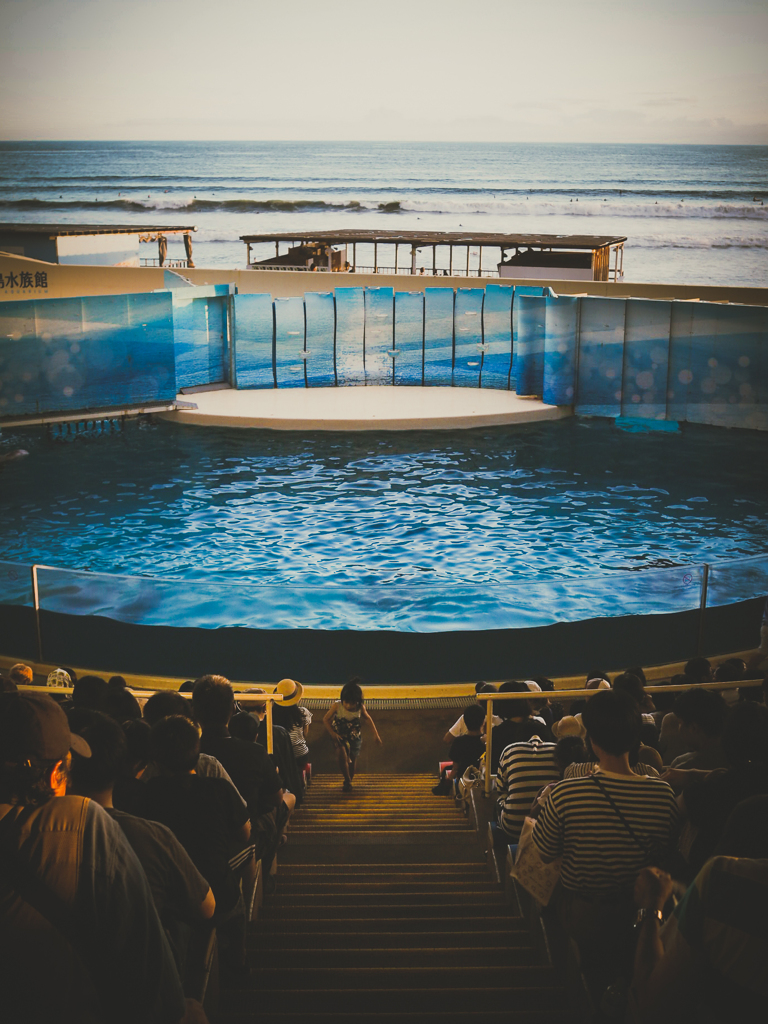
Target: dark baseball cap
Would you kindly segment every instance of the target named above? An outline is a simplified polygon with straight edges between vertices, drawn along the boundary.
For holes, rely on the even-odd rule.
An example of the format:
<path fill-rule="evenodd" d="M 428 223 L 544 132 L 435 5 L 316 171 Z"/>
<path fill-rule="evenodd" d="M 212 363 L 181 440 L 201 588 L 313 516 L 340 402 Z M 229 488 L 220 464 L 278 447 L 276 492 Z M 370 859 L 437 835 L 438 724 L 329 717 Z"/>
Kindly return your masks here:
<path fill-rule="evenodd" d="M 0 693 L 0 760 L 6 763 L 39 762 L 51 762 L 63 759 L 70 749 L 83 757 L 91 757 L 91 751 L 88 744 L 81 736 L 71 733 L 66 715 L 59 705 L 48 695 L 26 691 L 12 693 Z"/>

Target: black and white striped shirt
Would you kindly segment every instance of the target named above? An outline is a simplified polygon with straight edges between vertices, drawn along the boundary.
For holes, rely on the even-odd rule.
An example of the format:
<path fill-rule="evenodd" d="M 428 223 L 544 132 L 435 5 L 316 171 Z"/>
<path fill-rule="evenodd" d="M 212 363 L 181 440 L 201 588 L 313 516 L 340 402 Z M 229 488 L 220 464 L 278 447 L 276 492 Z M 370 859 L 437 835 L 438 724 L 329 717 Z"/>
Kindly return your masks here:
<path fill-rule="evenodd" d="M 597 776 L 639 838 L 647 848 L 642 850 L 595 781 L 595 777 L 564 780 L 552 787 L 549 799 L 538 819 L 533 834 L 533 839 L 542 856 L 553 858 L 563 855 L 561 877 L 564 888 L 596 894 L 603 894 L 631 888 L 640 869 L 653 863 L 672 846 L 678 821 L 678 810 L 673 791 L 666 782 L 648 777 L 619 775 L 600 771 Z"/>
<path fill-rule="evenodd" d="M 510 744 L 502 751 L 497 774 L 496 785 L 499 796 L 500 824 L 509 837 L 518 838 L 524 821 L 540 788 L 560 779 L 560 774 L 554 758 L 555 744 L 543 742 L 536 734 L 528 741 Z"/>

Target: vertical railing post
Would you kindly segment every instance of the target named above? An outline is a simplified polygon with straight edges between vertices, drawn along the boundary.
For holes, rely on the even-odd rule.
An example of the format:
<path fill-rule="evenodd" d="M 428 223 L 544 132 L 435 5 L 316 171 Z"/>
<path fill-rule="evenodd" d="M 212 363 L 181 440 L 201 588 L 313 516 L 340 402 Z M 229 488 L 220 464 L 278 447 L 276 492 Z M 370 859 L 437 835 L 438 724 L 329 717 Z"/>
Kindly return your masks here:
<path fill-rule="evenodd" d="M 487 700 L 486 719 L 486 743 L 485 766 L 484 793 L 485 797 L 489 798 L 491 794 L 491 788 L 492 774 L 491 770 L 492 750 L 493 707 L 493 699 Z"/>
<path fill-rule="evenodd" d="M 40 664 L 43 659 L 42 636 L 41 630 L 40 613 L 39 595 L 37 571 L 39 565 L 33 564 L 31 568 L 31 575 L 36 626 L 37 646 L 37 660 Z"/>
<path fill-rule="evenodd" d="M 273 736 L 273 700 L 268 700 L 265 702 L 266 706 L 266 722 L 267 744 L 267 753 L 271 755 L 274 751 Z"/>
<path fill-rule="evenodd" d="M 701 594 L 699 613 L 697 649 L 697 655 L 701 657 L 703 650 L 705 616 L 707 605 L 708 587 L 709 565 L 704 563 L 703 570 Z"/>

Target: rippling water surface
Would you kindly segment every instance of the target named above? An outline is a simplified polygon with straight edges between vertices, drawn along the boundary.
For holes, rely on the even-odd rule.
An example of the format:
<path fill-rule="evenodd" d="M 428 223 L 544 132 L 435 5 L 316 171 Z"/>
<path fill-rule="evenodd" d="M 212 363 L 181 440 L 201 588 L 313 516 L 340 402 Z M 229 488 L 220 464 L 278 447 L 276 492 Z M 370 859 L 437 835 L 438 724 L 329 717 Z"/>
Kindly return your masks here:
<path fill-rule="evenodd" d="M 265 432 L 203 430 L 160 422 L 132 423 L 121 434 L 52 441 L 43 431 L 3 432 L 0 452 L 25 447 L 31 455 L 1 467 L 0 558 L 109 573 L 177 579 L 310 586 L 419 584 L 472 585 L 574 577 L 729 558 L 768 550 L 766 435 L 687 426 L 680 434 L 626 434 L 605 421 L 572 420 L 552 424 L 465 432 L 298 436 Z"/>

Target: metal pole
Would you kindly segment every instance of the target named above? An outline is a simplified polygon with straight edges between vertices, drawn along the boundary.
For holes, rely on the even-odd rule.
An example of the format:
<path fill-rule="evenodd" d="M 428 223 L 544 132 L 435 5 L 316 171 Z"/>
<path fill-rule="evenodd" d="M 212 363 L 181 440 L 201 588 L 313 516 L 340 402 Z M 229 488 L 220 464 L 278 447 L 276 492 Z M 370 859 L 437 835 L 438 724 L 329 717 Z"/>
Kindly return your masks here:
<path fill-rule="evenodd" d="M 452 276 L 453 274 L 453 248 L 452 243 L 449 248 L 449 275 Z"/>
<path fill-rule="evenodd" d="M 274 752 L 273 735 L 273 703 L 270 699 L 265 702 L 266 706 L 267 744 L 267 751 L 270 755 Z"/>
<path fill-rule="evenodd" d="M 479 251 L 479 259 L 478 272 L 478 276 L 482 277 L 482 254 L 483 248 L 480 244 Z"/>
<path fill-rule="evenodd" d="M 352 267 L 354 273 L 356 269 L 356 242 L 353 242 L 353 256 Z"/>
<path fill-rule="evenodd" d="M 373 272 L 377 274 L 377 251 L 378 243 L 374 241 L 374 267 Z"/>
<path fill-rule="evenodd" d="M 485 766 L 484 793 L 485 797 L 489 798 L 491 794 L 491 789 L 492 775 L 491 771 L 492 749 L 493 708 L 493 699 L 487 700 L 486 721 L 486 743 Z"/>
<path fill-rule="evenodd" d="M 699 625 L 697 645 L 697 655 L 701 656 L 703 648 L 705 616 L 707 605 L 708 587 L 709 565 L 705 563 L 703 567 L 702 585 L 700 602 L 699 617 Z"/>
<path fill-rule="evenodd" d="M 433 245 L 433 276 L 435 275 L 436 271 L 436 245 Z"/>
<path fill-rule="evenodd" d="M 469 275 L 470 259 L 470 247 L 471 246 L 467 245 L 467 249 L 466 272 L 466 276 L 468 277 Z"/>
<path fill-rule="evenodd" d="M 40 664 L 43 659 L 41 626 L 40 619 L 40 611 L 38 581 L 37 575 L 38 565 L 34 563 L 31 568 L 31 573 L 33 593 L 33 600 L 35 613 L 37 642 L 37 660 Z"/>
<path fill-rule="evenodd" d="M 395 243 L 394 266 L 394 271 L 395 275 L 397 274 L 398 260 L 398 243 Z"/>
<path fill-rule="evenodd" d="M 277 241 L 275 242 L 276 250 L 276 258 L 279 257 L 279 241 Z"/>

